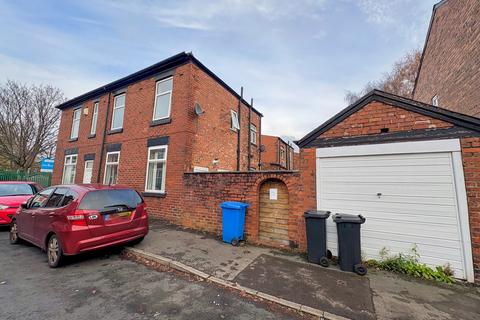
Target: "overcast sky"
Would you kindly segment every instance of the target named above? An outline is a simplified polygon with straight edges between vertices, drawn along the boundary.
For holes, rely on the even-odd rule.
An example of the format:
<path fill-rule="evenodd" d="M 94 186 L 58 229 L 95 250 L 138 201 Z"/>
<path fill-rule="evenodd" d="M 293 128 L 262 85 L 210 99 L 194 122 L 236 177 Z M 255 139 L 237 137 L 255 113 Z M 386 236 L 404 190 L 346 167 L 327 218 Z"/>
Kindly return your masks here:
<path fill-rule="evenodd" d="M 345 90 L 359 90 L 367 81 L 377 79 L 408 50 L 422 48 L 435 0 L 307 0 L 141 1 L 104 0 L 100 1 L 0 0 L 0 82 L 9 79 L 30 83 L 48 83 L 60 87 L 71 98 L 183 51 L 192 51 L 195 56 L 237 91 L 243 85 L 247 99 L 254 98 L 256 107 L 264 114 L 262 133 L 300 138 L 346 106 L 344 99 Z"/>

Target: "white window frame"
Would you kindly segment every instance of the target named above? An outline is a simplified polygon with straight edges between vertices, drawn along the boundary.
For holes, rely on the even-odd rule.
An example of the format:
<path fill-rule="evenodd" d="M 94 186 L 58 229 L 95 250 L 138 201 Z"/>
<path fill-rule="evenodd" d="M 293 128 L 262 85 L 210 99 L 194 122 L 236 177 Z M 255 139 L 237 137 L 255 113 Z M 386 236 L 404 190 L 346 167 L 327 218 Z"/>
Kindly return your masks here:
<path fill-rule="evenodd" d="M 111 130 L 114 130 L 123 129 L 123 125 L 125 113 L 126 98 L 126 94 L 124 93 L 120 94 L 119 94 L 114 97 L 114 102 L 112 115 L 111 124 Z M 120 127 L 113 127 L 114 123 L 115 113 L 118 109 L 122 109 L 122 107 L 124 112 L 123 115 L 122 122 Z M 124 97 L 124 104 L 120 106 L 117 106 L 116 103 L 117 99 L 122 96 Z"/>
<path fill-rule="evenodd" d="M 106 155 L 105 164 L 104 175 L 103 184 L 107 184 L 106 178 L 107 172 L 107 167 L 110 165 L 117 165 L 117 182 L 111 185 L 113 185 L 118 183 L 119 164 L 120 162 L 120 151 L 114 151 L 112 152 L 107 152 Z M 118 154 L 118 158 L 117 162 L 109 162 L 108 159 L 108 155 L 110 155 L 111 154 Z"/>
<path fill-rule="evenodd" d="M 257 145 L 257 127 L 253 124 L 251 122 L 250 127 L 250 140 L 251 144 Z"/>
<path fill-rule="evenodd" d="M 169 145 L 161 145 L 159 146 L 153 146 L 148 148 L 147 155 L 146 177 L 145 180 L 145 192 L 154 193 L 165 193 L 166 177 L 167 168 L 168 146 Z M 164 163 L 164 174 L 163 176 L 161 190 L 156 190 L 148 189 L 148 175 L 150 163 Z M 150 157 L 150 152 L 154 150 L 158 150 L 160 149 L 164 149 L 165 151 L 165 156 L 163 160 L 151 160 Z"/>
<path fill-rule="evenodd" d="M 434 106 L 438 107 L 439 105 L 439 99 L 438 95 L 435 95 L 432 97 L 431 104 Z"/>
<path fill-rule="evenodd" d="M 236 131 L 240 130 L 240 126 L 238 117 L 238 113 L 236 111 L 232 110 L 231 111 L 231 130 Z"/>
<path fill-rule="evenodd" d="M 82 183 L 91 183 L 91 181 L 92 175 L 93 177 L 93 172 L 94 160 L 85 160 L 84 165 L 84 173 L 82 181 Z M 91 163 L 92 165 L 91 172 L 90 181 L 88 182 L 85 181 L 85 174 L 87 170 L 87 164 L 88 164 Z"/>
<path fill-rule="evenodd" d="M 70 139 L 77 139 L 79 135 L 80 124 L 81 116 L 81 108 L 78 108 L 73 111 L 73 114 L 72 123 Z M 74 137 L 74 130 L 76 127 L 76 134 Z M 76 118 L 76 117 L 78 113 L 78 118 Z"/>
<path fill-rule="evenodd" d="M 170 78 L 163 79 L 156 82 L 156 87 L 154 105 L 153 115 L 153 119 L 154 121 L 159 120 L 166 119 L 170 118 L 171 112 L 171 104 L 173 92 L 173 77 L 168 77 Z M 156 118 L 155 117 L 157 106 L 157 98 L 160 96 L 167 95 L 165 94 L 170 94 L 169 100 L 168 111 L 168 115 L 164 117 Z M 160 93 L 158 93 L 159 84 L 163 82 L 169 81 L 171 80 L 172 82 L 172 88 L 171 90 Z"/>
<path fill-rule="evenodd" d="M 97 125 L 98 115 L 99 102 L 95 102 L 93 107 L 92 120 L 90 134 L 92 135 L 96 134 L 96 129 Z"/>
<path fill-rule="evenodd" d="M 63 171 L 62 176 L 62 184 L 74 184 L 75 182 L 77 165 L 78 161 L 78 154 L 72 154 L 70 155 L 66 155 L 64 159 Z M 74 168 L 73 173 L 73 182 L 66 183 L 65 181 L 65 177 L 66 167 L 69 166 L 73 166 Z M 75 165 L 74 163 L 73 165 L 71 160 L 69 164 L 67 164 L 67 159 L 71 159 L 75 158 Z"/>

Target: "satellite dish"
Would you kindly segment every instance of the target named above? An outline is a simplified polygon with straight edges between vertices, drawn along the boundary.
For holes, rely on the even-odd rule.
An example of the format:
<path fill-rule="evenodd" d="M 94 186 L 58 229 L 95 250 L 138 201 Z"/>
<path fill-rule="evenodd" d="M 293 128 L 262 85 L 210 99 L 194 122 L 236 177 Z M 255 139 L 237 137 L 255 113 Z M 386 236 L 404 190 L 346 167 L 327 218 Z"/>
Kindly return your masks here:
<path fill-rule="evenodd" d="M 204 112 L 201 107 L 200 104 L 196 103 L 195 102 L 194 108 L 195 114 L 198 116 L 202 115 Z"/>

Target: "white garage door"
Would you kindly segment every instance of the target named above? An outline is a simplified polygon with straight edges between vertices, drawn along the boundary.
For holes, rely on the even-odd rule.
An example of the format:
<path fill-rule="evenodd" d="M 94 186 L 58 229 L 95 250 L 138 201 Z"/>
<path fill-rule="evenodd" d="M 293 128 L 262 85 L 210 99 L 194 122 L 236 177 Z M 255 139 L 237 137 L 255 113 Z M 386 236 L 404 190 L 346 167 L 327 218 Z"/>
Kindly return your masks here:
<path fill-rule="evenodd" d="M 471 260 L 471 251 L 468 227 L 468 221 L 461 221 L 465 199 L 461 199 L 456 183 L 463 182 L 463 171 L 458 178 L 454 163 L 459 149 L 458 140 L 444 140 L 444 145 L 438 142 L 420 142 L 317 149 L 317 179 L 318 205 L 319 209 L 342 213 L 361 214 L 366 217 L 366 222 L 362 227 L 362 254 L 368 258 L 380 259 L 379 252 L 385 247 L 392 254 L 411 252 L 412 247 L 416 246 L 420 255 L 420 261 L 432 266 L 444 265 L 448 262 L 455 271 L 455 277 L 463 279 L 470 278 Z M 328 247 L 335 256 L 337 252 L 337 239 L 335 223 L 329 218 L 327 226 L 327 235 Z M 467 231 L 466 236 L 462 234 Z"/>

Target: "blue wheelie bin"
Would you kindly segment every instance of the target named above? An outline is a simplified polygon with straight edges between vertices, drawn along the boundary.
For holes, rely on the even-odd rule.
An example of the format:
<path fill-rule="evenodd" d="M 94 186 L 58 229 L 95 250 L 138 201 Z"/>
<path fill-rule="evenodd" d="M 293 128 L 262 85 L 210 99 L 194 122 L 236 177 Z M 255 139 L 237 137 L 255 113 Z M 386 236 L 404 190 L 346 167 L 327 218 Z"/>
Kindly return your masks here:
<path fill-rule="evenodd" d="M 246 210 L 249 205 L 245 203 L 239 202 L 223 202 L 220 206 L 222 210 L 222 240 L 227 243 L 231 243 L 233 245 L 238 245 L 239 241 L 244 239 L 245 218 Z"/>

